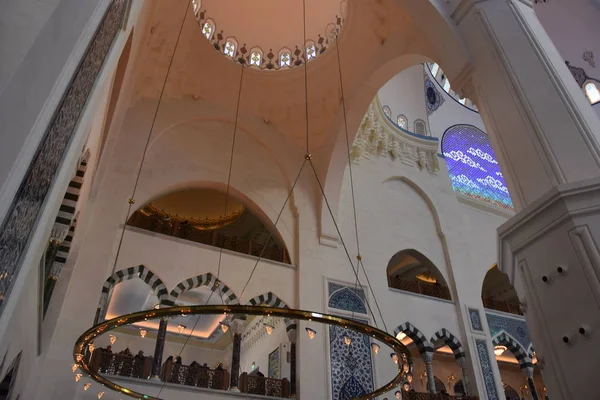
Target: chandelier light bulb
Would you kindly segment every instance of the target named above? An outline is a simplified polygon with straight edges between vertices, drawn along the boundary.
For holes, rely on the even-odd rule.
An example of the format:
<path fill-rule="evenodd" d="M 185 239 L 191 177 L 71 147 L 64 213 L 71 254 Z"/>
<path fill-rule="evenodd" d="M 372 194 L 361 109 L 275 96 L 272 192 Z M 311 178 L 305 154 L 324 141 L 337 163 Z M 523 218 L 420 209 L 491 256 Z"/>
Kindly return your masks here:
<path fill-rule="evenodd" d="M 395 392 L 395 395 L 396 399 L 400 399 L 401 397 L 401 393 L 399 390 Z"/>
<path fill-rule="evenodd" d="M 395 353 L 391 353 L 390 356 L 394 363 L 397 364 L 398 364 L 398 359 L 399 361 L 398 354 L 394 352 Z"/>
<path fill-rule="evenodd" d="M 410 371 L 410 367 L 408 363 L 404 363 L 403 362 L 402 367 L 404 373 L 408 373 Z"/>
<path fill-rule="evenodd" d="M 101 399 L 103 397 L 104 393 L 105 392 L 98 392 L 98 396 L 97 394 L 98 399 Z"/>
<path fill-rule="evenodd" d="M 79 353 L 81 354 L 77 354 L 76 357 L 77 362 L 81 362 L 83 358 L 83 354 Z"/>
<path fill-rule="evenodd" d="M 310 328 L 307 327 L 305 328 L 309 338 L 309 339 L 313 340 L 316 335 L 317 332 L 314 330 Z"/>
<path fill-rule="evenodd" d="M 143 339 L 146 336 L 147 332 L 147 330 L 145 329 L 140 329 L 140 335 Z"/>
<path fill-rule="evenodd" d="M 265 330 L 268 335 L 272 335 L 274 328 L 272 325 L 268 324 L 264 324 Z"/>
<path fill-rule="evenodd" d="M 352 341 L 350 337 L 346 336 L 344 336 L 344 342 L 347 346 L 351 346 L 350 345 Z"/>
<path fill-rule="evenodd" d="M 498 345 L 494 347 L 494 354 L 497 356 L 499 356 L 503 354 L 507 349 L 507 347 L 502 345 Z"/>
<path fill-rule="evenodd" d="M 413 379 L 413 375 L 409 373 L 406 376 L 406 378 L 408 383 L 412 383 Z"/>
<path fill-rule="evenodd" d="M 184 325 L 179 324 L 177 328 L 179 333 L 183 333 L 186 328 L 186 326 Z"/>
<path fill-rule="evenodd" d="M 86 391 L 90 388 L 91 384 L 92 383 L 87 382 L 89 383 L 84 384 L 84 391 Z"/>
<path fill-rule="evenodd" d="M 220 326 L 224 334 L 225 333 L 228 331 L 229 327 L 228 325 L 224 323 L 220 323 Z"/>
<path fill-rule="evenodd" d="M 83 374 L 79 373 L 75 375 L 75 381 L 77 382 L 81 379 L 82 375 Z"/>
<path fill-rule="evenodd" d="M 401 341 L 405 338 L 406 338 L 407 335 L 403 332 L 399 332 L 396 336 L 397 339 Z"/>
<path fill-rule="evenodd" d="M 93 352 L 95 348 L 95 345 L 93 343 L 89 343 L 88 348 L 90 352 Z"/>
<path fill-rule="evenodd" d="M 72 364 L 72 371 L 73 373 L 77 370 L 78 366 L 78 364 Z"/>
<path fill-rule="evenodd" d="M 372 349 L 375 354 L 379 354 L 378 353 L 380 349 L 380 346 L 376 343 L 372 343 L 371 346 Z"/>
<path fill-rule="evenodd" d="M 157 310 L 158 309 L 160 308 L 160 304 L 158 303 L 154 305 L 153 308 Z"/>
<path fill-rule="evenodd" d="M 111 334 L 110 336 L 109 334 L 109 340 L 112 346 L 113 345 L 114 345 L 117 340 L 117 336 Z"/>

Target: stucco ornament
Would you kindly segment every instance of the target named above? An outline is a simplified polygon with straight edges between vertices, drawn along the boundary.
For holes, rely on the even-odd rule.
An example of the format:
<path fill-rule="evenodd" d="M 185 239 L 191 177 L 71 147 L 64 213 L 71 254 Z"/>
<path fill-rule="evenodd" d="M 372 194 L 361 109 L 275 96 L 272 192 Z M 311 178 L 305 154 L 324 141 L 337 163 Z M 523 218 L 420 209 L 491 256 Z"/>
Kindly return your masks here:
<path fill-rule="evenodd" d="M 394 127 L 381 112 L 381 108 L 374 98 L 360 124 L 358 132 L 350 151 L 350 158 L 352 163 L 357 164 L 364 160 L 368 160 L 373 156 L 387 158 L 434 173 L 439 170 L 439 163 L 437 155 L 438 142 L 437 138 L 424 138 L 404 132 Z"/>

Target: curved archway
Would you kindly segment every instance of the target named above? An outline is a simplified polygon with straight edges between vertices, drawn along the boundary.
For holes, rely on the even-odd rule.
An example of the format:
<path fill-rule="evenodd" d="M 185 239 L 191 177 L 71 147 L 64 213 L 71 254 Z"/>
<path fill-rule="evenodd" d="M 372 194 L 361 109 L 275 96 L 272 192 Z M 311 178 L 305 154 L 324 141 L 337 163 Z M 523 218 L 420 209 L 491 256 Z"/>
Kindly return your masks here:
<path fill-rule="evenodd" d="M 409 322 L 405 322 L 397 327 L 394 331 L 394 335 L 397 336 L 401 333 L 405 334 L 408 337 L 415 343 L 420 354 L 427 352 L 433 352 L 433 347 L 422 332 Z"/>
<path fill-rule="evenodd" d="M 225 304 L 239 304 L 238 298 L 232 290 L 215 276 L 211 273 L 206 273 L 195 277 L 189 278 L 184 281 L 179 283 L 170 293 L 168 298 L 161 301 L 161 305 L 168 306 L 174 306 L 177 299 L 183 292 L 202 287 L 208 287 L 211 291 L 220 295 Z"/>
<path fill-rule="evenodd" d="M 443 276 L 438 269 L 425 255 L 414 249 L 405 249 L 395 254 L 388 263 L 386 270 L 388 281 L 388 286 L 391 288 L 417 293 L 428 296 L 449 300 L 451 300 L 450 290 Z"/>
<path fill-rule="evenodd" d="M 289 308 L 287 304 L 277 296 L 273 293 L 269 291 L 269 292 L 256 296 L 251 299 L 247 302 L 247 305 L 258 306 L 264 305 L 270 307 Z M 286 318 L 285 317 L 284 321 L 286 325 L 286 333 L 287 331 L 289 336 L 296 332 L 295 331 L 297 326 L 296 321 Z"/>
<path fill-rule="evenodd" d="M 430 341 L 435 347 L 435 344 L 441 342 L 449 347 L 452 351 L 454 355 L 455 359 L 457 359 L 465 357 L 465 352 L 463 347 L 459 340 L 450 332 L 447 329 L 443 328 L 432 336 Z"/>
<path fill-rule="evenodd" d="M 517 293 L 506 274 L 499 270 L 495 263 L 488 271 L 485 276 L 482 286 L 482 301 L 485 308 L 519 315 L 523 315 Z"/>
<path fill-rule="evenodd" d="M 166 287 L 161 279 L 143 264 L 118 271 L 117 271 L 106 280 L 103 285 L 95 321 L 96 324 L 105 318 L 105 317 L 111 291 L 115 286 L 124 281 L 139 278 L 149 286 L 154 294 L 156 295 L 161 303 L 167 300 L 169 295 Z"/>
<path fill-rule="evenodd" d="M 212 182 L 205 182 L 198 185 L 176 189 L 155 197 L 133 213 L 126 224 L 131 226 L 203 244 L 286 263 L 290 263 L 289 253 L 279 232 L 262 211 L 245 196 L 231 187 L 223 189 L 223 184 Z"/>
<path fill-rule="evenodd" d="M 505 332 L 502 332 L 491 340 L 494 346 L 498 346 L 500 345 L 504 346 L 514 355 L 518 362 L 521 369 L 529 368 L 533 366 L 531 359 L 525 349 L 514 339 L 510 335 Z"/>

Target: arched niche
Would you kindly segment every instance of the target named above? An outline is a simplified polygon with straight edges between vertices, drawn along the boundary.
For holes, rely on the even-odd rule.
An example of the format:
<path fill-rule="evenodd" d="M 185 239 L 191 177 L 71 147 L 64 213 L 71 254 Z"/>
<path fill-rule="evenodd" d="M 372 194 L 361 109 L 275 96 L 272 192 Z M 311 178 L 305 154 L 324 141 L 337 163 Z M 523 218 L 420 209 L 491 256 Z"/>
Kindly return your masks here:
<path fill-rule="evenodd" d="M 289 254 L 280 234 L 256 205 L 239 192 L 218 184 L 204 183 L 206 184 L 172 190 L 154 198 L 139 208 L 132 214 L 127 223 L 130 226 L 219 248 L 285 263 L 290 263 Z"/>
<path fill-rule="evenodd" d="M 521 310 L 519 298 L 514 287 L 511 283 L 507 275 L 498 269 L 496 263 L 488 271 L 485 276 L 483 283 L 481 296 L 485 308 L 500 311 L 507 312 L 512 314 L 523 315 Z"/>
<path fill-rule="evenodd" d="M 420 252 L 414 249 L 405 249 L 395 254 L 388 263 L 386 270 L 388 281 L 388 286 L 391 288 L 418 293 L 427 296 L 451 300 L 450 290 L 443 276 L 433 262 Z"/>

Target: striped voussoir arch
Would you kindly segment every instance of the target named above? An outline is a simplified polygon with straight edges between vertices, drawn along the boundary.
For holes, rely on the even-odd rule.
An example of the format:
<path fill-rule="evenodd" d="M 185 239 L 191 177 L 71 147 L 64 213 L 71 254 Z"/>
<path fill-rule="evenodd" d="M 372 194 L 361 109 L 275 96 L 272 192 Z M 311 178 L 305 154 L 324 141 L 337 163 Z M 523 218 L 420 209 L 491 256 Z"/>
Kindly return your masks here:
<path fill-rule="evenodd" d="M 434 334 L 431 339 L 431 343 L 434 344 L 440 341 L 449 346 L 453 352 L 455 359 L 459 359 L 465 357 L 465 352 L 463 347 L 457 337 L 447 330 L 448 329 L 443 328 Z"/>
<path fill-rule="evenodd" d="M 87 152 L 79 164 L 75 175 L 69 184 L 60 207 L 59 212 L 55 220 L 55 225 L 60 225 L 65 227 L 65 229 L 69 229 L 74 216 L 81 189 L 83 185 L 84 176 L 87 169 Z"/>
<path fill-rule="evenodd" d="M 287 304 L 277 296 L 271 292 L 259 295 L 251 299 L 247 303 L 247 305 L 256 306 L 265 306 L 281 308 L 289 308 Z M 288 318 L 283 318 L 286 325 L 286 332 L 295 331 L 297 327 L 296 321 Z"/>
<path fill-rule="evenodd" d="M 433 352 L 434 350 L 431 344 L 422 333 L 422 332 L 409 322 L 407 322 L 398 326 L 394 331 L 394 336 L 396 336 L 401 332 L 405 334 L 415 343 L 418 349 L 420 354 L 428 352 Z"/>
<path fill-rule="evenodd" d="M 167 298 L 161 300 L 161 305 L 169 307 L 174 306 L 177 299 L 182 292 L 196 288 L 206 286 L 210 288 L 214 292 L 218 292 L 221 296 L 225 304 L 230 305 L 228 304 L 234 305 L 239 303 L 239 301 L 233 290 L 226 285 L 211 273 L 207 273 L 191 278 L 184 280 L 186 281 L 181 282 L 172 290 Z"/>
<path fill-rule="evenodd" d="M 60 244 L 54 259 L 52 265 L 50 272 L 50 278 L 58 279 L 60 272 L 65 264 L 67 260 L 73 239 L 77 222 L 77 220 L 73 220 L 66 237 Z"/>
<path fill-rule="evenodd" d="M 137 266 L 128 268 L 116 272 L 105 281 L 102 290 L 103 297 L 108 297 L 109 292 L 114 286 L 123 281 L 137 278 L 141 279 L 150 287 L 160 300 L 168 296 L 168 291 L 161 279 L 150 270 L 143 265 L 139 265 Z"/>
<path fill-rule="evenodd" d="M 523 369 L 533 367 L 532 358 L 522 346 L 514 339 L 510 335 L 505 332 L 501 332 L 491 340 L 494 346 L 498 345 L 502 345 L 506 346 L 509 351 L 513 354 L 519 363 L 520 368 Z"/>

